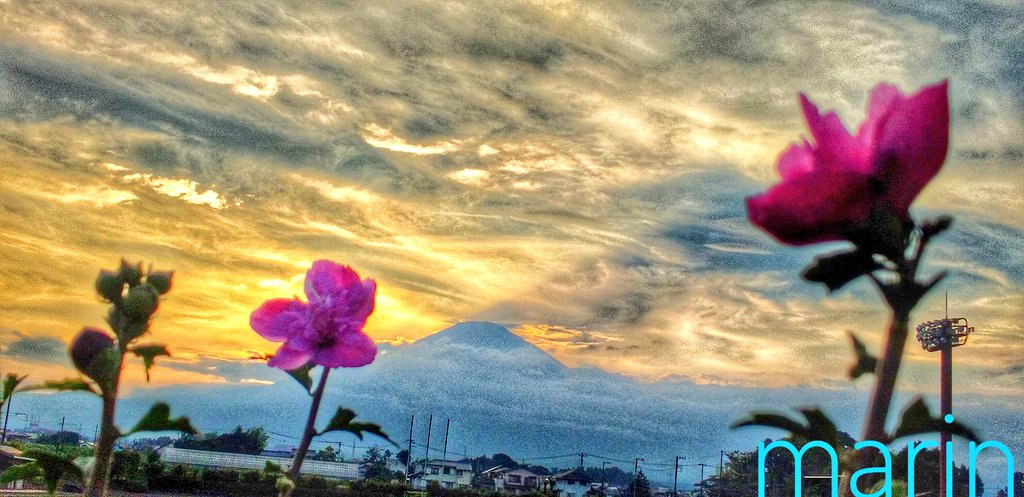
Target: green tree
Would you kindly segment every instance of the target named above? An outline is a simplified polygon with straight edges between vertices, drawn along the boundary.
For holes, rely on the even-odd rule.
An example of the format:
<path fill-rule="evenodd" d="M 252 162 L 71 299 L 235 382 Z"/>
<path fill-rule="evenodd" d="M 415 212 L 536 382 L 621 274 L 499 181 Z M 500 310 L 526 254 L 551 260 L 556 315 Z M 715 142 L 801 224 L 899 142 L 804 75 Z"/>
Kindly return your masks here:
<path fill-rule="evenodd" d="M 338 461 L 338 455 L 333 447 L 329 445 L 317 452 L 312 458 L 312 459 L 316 460 L 334 462 Z"/>
<path fill-rule="evenodd" d="M 388 461 L 392 456 L 390 450 L 382 450 L 377 447 L 370 447 L 365 454 L 365 463 L 367 467 L 365 474 L 366 479 L 386 481 L 392 479 L 392 474 L 388 467 Z"/>
<path fill-rule="evenodd" d="M 939 449 L 928 449 L 920 452 L 916 455 L 914 463 L 915 471 L 915 493 L 931 492 L 935 495 L 941 495 L 937 492 L 939 485 Z M 969 470 L 965 465 L 954 467 L 953 478 L 953 497 L 969 497 Z M 893 457 L 893 479 L 907 482 L 909 454 L 908 448 L 905 447 Z M 984 484 L 980 476 L 976 475 L 977 494 L 982 495 L 984 491 Z M 945 489 L 940 493 L 945 496 Z"/>
<path fill-rule="evenodd" d="M 50 434 L 44 434 L 39 436 L 36 441 L 39 444 L 61 446 L 67 445 L 76 446 L 80 443 L 81 437 L 78 433 L 70 431 L 61 431 Z"/>
<path fill-rule="evenodd" d="M 210 433 L 203 435 L 186 435 L 174 443 L 174 447 L 188 449 L 245 454 L 260 454 L 264 449 L 269 439 L 269 435 L 261 426 L 244 430 L 238 425 L 234 431 L 222 434 Z"/>
<path fill-rule="evenodd" d="M 624 495 L 626 497 L 651 497 L 650 483 L 641 469 L 635 477 L 627 486 Z"/>

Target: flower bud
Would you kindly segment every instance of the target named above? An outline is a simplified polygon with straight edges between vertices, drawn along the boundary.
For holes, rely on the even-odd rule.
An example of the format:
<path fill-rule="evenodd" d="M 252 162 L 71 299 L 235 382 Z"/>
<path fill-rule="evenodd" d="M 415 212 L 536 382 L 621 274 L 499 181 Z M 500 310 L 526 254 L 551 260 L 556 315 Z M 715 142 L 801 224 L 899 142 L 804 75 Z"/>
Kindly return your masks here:
<path fill-rule="evenodd" d="M 113 338 L 103 330 L 87 327 L 82 330 L 72 341 L 70 348 L 70 355 L 73 363 L 78 370 L 102 386 L 108 385 L 116 377 L 118 356 L 117 347 Z"/>
<path fill-rule="evenodd" d="M 135 286 L 141 281 L 142 271 L 141 262 L 134 265 L 129 264 L 126 260 L 122 259 L 120 269 L 120 277 L 123 282 L 131 286 Z"/>
<path fill-rule="evenodd" d="M 97 293 L 105 300 L 109 302 L 114 302 L 120 300 L 124 284 L 119 274 L 108 270 L 102 270 L 95 283 Z"/>
<path fill-rule="evenodd" d="M 130 288 L 127 294 L 122 301 L 122 308 L 126 316 L 134 320 L 144 320 L 149 318 L 156 310 L 158 306 L 158 290 L 151 285 L 147 283 Z"/>
<path fill-rule="evenodd" d="M 165 294 L 169 292 L 172 286 L 173 275 L 173 271 L 150 271 L 146 278 L 146 282 L 152 286 L 161 294 Z"/>

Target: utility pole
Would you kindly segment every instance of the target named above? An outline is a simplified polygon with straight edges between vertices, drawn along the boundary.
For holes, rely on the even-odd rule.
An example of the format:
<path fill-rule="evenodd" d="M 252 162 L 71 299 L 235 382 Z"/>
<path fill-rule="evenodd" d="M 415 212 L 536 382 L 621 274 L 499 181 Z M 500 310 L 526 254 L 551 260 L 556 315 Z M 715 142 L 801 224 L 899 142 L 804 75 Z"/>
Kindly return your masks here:
<path fill-rule="evenodd" d="M 412 465 L 412 447 L 413 437 L 414 415 L 411 415 L 410 420 L 410 425 L 408 446 L 407 457 L 407 462 L 406 481 L 411 483 L 411 477 L 410 477 Z"/>
<path fill-rule="evenodd" d="M 675 456 L 675 467 L 673 483 L 673 497 L 677 497 L 678 495 L 677 487 L 678 475 L 680 456 Z"/>
<path fill-rule="evenodd" d="M 700 478 L 700 497 L 704 497 L 705 492 L 704 475 L 704 468 L 709 465 L 702 463 L 697 464 L 699 465 L 701 469 Z"/>
<path fill-rule="evenodd" d="M 580 453 L 579 454 L 579 469 L 582 471 L 584 468 L 584 455 L 586 455 L 582 452 Z"/>
<path fill-rule="evenodd" d="M 721 497 L 722 493 L 723 481 L 722 481 L 724 458 L 724 450 L 720 450 L 720 459 L 718 477 L 718 497 Z"/>
<path fill-rule="evenodd" d="M 607 461 L 602 461 L 602 492 L 603 494 L 606 489 L 607 481 L 607 479 L 606 467 L 608 463 Z"/>
<path fill-rule="evenodd" d="M 10 414 L 11 406 L 11 399 L 13 395 L 6 400 L 6 413 L 4 419 L 3 428 L 3 432 L 0 436 L 0 443 L 6 442 L 6 437 L 8 433 L 7 430 L 8 422 Z"/>
<path fill-rule="evenodd" d="M 426 442 L 426 456 L 427 464 L 429 464 L 430 457 L 429 455 L 430 447 L 430 443 L 432 423 L 432 414 L 430 414 L 428 420 L 428 426 Z"/>
<path fill-rule="evenodd" d="M 640 457 L 636 457 L 635 460 L 634 474 L 633 489 L 633 497 L 637 497 L 637 482 L 636 482 L 639 472 L 639 462 L 645 460 Z"/>
<path fill-rule="evenodd" d="M 446 422 L 445 436 L 444 440 L 443 459 L 446 465 L 447 462 L 447 451 L 448 439 L 450 424 L 450 418 L 448 418 Z"/>
<path fill-rule="evenodd" d="M 354 460 L 355 460 L 355 451 L 356 443 L 354 439 L 351 443 L 351 459 Z M 340 448 L 339 450 L 339 456 L 340 454 Z"/>

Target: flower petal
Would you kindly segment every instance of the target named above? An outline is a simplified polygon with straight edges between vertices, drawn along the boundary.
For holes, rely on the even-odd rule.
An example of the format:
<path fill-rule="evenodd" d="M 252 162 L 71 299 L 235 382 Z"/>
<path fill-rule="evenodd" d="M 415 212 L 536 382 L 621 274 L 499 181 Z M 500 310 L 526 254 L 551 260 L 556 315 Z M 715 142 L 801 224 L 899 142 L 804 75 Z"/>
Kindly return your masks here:
<path fill-rule="evenodd" d="M 298 348 L 294 348 L 291 343 L 287 343 L 281 346 L 272 358 L 268 362 L 268 366 L 279 368 L 287 371 L 298 368 L 308 363 L 314 354 L 312 350 L 306 350 Z"/>
<path fill-rule="evenodd" d="M 867 115 L 858 129 L 857 139 L 865 149 L 873 149 L 877 141 L 878 136 L 894 105 L 898 105 L 905 99 L 898 88 L 888 83 L 879 83 L 871 92 L 868 102 Z"/>
<path fill-rule="evenodd" d="M 258 334 L 271 341 L 280 342 L 292 338 L 308 320 L 307 315 L 307 305 L 296 299 L 288 299 L 281 298 L 267 300 L 250 315 L 250 325 Z"/>
<path fill-rule="evenodd" d="M 828 168 L 852 170 L 865 173 L 870 169 L 870 150 L 861 146 L 860 142 L 851 135 L 833 111 L 821 116 L 818 109 L 804 94 L 800 94 L 801 103 L 806 121 L 815 143 L 814 152 L 820 162 L 819 166 Z"/>
<path fill-rule="evenodd" d="M 825 175 L 818 172 L 791 177 L 775 186 L 765 193 L 747 199 L 746 204 L 750 221 L 763 229 L 781 242 L 793 245 L 802 245 L 819 242 L 841 240 L 845 230 L 867 218 L 871 211 L 871 195 L 868 178 L 854 171 L 838 170 Z"/>
<path fill-rule="evenodd" d="M 805 140 L 802 145 L 792 144 L 779 158 L 777 168 L 783 180 L 804 174 L 809 173 L 815 169 L 815 159 L 813 151 L 808 143 Z"/>
<path fill-rule="evenodd" d="M 905 213 L 913 201 L 925 186 L 940 170 L 945 160 L 948 148 L 949 128 L 948 83 L 944 81 L 938 84 L 926 87 L 910 97 L 894 103 L 878 137 L 874 160 L 881 181 L 886 187 L 882 201 L 896 213 Z"/>
<path fill-rule="evenodd" d="M 360 367 L 372 363 L 375 358 L 377 350 L 375 343 L 364 333 L 360 331 L 342 333 L 337 342 L 331 346 L 319 350 L 313 359 L 313 363 L 329 367 Z"/>
<path fill-rule="evenodd" d="M 350 293 L 349 308 L 349 314 L 356 318 L 362 320 L 364 324 L 369 315 L 372 313 L 375 307 L 376 282 L 371 279 L 364 279 L 356 290 Z"/>
<path fill-rule="evenodd" d="M 316 303 L 331 296 L 339 294 L 360 283 L 359 275 L 349 266 L 340 265 L 328 260 L 315 260 L 306 276 L 304 287 L 307 297 L 311 303 Z"/>

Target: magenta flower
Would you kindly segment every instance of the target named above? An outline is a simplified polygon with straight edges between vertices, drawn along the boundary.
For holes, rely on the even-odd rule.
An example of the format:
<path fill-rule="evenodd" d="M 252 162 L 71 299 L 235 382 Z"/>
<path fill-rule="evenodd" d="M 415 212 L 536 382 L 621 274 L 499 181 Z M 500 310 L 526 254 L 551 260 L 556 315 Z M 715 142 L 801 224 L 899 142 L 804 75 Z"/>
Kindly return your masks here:
<path fill-rule="evenodd" d="M 941 168 L 947 152 L 949 128 L 947 81 L 923 88 L 913 96 L 904 96 L 892 85 L 881 83 L 871 92 L 866 119 L 853 137 L 834 113 L 820 114 L 816 106 L 801 93 L 801 103 L 814 143 L 794 144 L 779 157 L 778 168 L 782 180 L 766 193 L 747 198 L 748 218 L 781 242 L 796 245 L 845 239 L 845 233 L 853 227 L 863 224 L 878 208 L 904 219 L 909 217 L 908 208 L 919 193 Z"/>
<path fill-rule="evenodd" d="M 303 302 L 297 297 L 290 299 L 281 298 L 268 300 L 251 314 L 250 326 L 264 338 L 276 342 L 284 342 L 268 365 L 286 370 L 294 369 L 310 363 L 330 368 L 363 366 L 372 362 L 376 354 L 376 344 L 362 331 L 367 319 L 374 309 L 376 285 L 372 279 L 360 280 L 359 276 L 352 268 L 324 260 L 316 260 L 307 274 L 304 287 L 308 302 Z"/>

